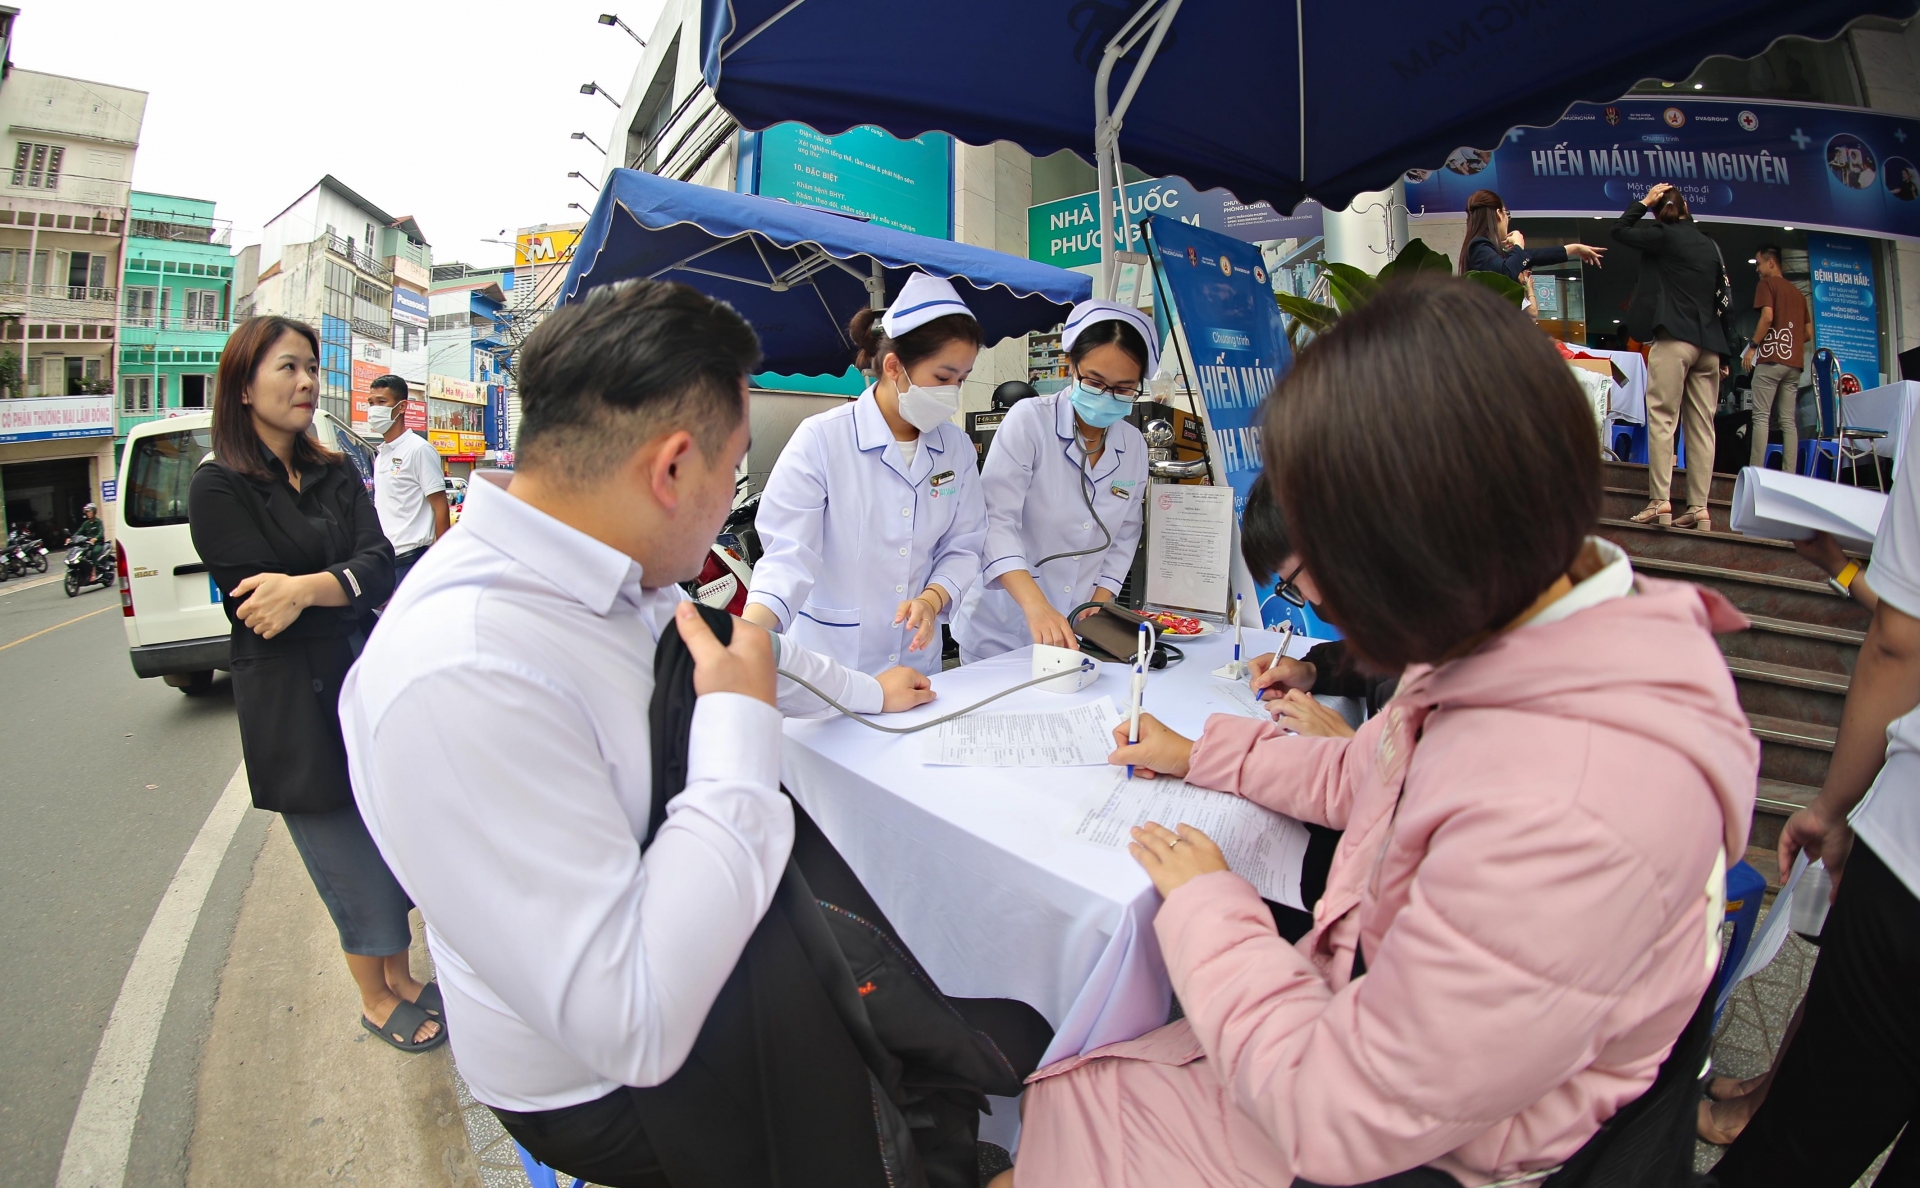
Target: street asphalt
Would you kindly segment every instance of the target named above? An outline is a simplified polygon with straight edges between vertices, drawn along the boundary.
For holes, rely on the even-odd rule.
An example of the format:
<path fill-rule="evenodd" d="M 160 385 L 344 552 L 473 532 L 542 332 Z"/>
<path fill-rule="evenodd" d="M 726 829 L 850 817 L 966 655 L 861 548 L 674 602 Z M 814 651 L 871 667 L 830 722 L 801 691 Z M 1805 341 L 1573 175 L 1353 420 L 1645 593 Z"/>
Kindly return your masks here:
<path fill-rule="evenodd" d="M 207 695 L 193 697 L 132 673 L 116 590 L 94 587 L 72 599 L 63 595 L 57 557 L 50 576 L 0 583 L 0 801 L 0 947 L 11 969 L 0 993 L 0 1184 L 51 1185 L 56 1179 L 74 1113 L 121 985 L 157 905 L 241 759 L 232 699 L 224 674 Z M 125 1184 L 168 1188 L 184 1184 L 198 1064 L 242 892 L 265 834 L 269 815 L 248 810 L 215 878 L 190 940 L 162 1023 L 131 1148 Z"/>

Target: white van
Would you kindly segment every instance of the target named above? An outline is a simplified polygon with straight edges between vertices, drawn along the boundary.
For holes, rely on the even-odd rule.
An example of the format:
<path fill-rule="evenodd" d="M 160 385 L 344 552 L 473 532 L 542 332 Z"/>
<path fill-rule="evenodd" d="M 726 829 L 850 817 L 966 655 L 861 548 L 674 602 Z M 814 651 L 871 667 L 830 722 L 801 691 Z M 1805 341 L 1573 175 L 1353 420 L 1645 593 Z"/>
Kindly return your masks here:
<path fill-rule="evenodd" d="M 188 521 L 188 492 L 196 468 L 211 449 L 211 412 L 206 410 L 144 423 L 130 430 L 123 452 L 119 482 L 119 522 L 115 539 L 120 596 L 133 669 L 140 678 L 158 677 L 192 695 L 210 687 L 215 669 L 229 669 L 229 623 L 220 602 L 220 592 L 192 546 Z M 347 454 L 371 489 L 374 449 L 329 413 L 316 413 L 315 430 L 322 444 Z"/>

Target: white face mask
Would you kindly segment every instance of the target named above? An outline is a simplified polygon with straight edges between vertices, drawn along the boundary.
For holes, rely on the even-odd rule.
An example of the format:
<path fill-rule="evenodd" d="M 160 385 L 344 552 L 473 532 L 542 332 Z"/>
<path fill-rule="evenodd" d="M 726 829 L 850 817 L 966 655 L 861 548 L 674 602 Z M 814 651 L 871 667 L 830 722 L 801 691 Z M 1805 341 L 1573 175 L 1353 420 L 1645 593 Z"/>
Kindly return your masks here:
<path fill-rule="evenodd" d="M 907 422 L 923 433 L 933 430 L 941 423 L 949 420 L 959 411 L 961 389 L 959 385 L 925 387 L 913 384 L 909 375 L 904 389 L 895 381 L 900 414 Z"/>
<path fill-rule="evenodd" d="M 377 435 L 384 436 L 389 430 L 393 422 L 395 410 L 392 406 L 379 405 L 381 406 L 369 406 L 367 413 L 367 424 L 369 429 Z"/>

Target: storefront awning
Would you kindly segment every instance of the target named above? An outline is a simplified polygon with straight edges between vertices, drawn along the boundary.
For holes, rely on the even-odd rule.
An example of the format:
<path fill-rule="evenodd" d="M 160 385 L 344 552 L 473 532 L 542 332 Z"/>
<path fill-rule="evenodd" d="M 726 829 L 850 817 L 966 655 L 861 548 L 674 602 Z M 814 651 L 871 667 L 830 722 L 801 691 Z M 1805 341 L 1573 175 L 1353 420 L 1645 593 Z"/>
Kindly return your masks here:
<path fill-rule="evenodd" d="M 890 0 L 703 0 L 703 72 L 722 106 L 750 130 L 795 120 L 828 134 L 873 124 L 902 139 L 942 130 L 971 145 L 1010 140 L 1038 158 L 1066 149 L 1095 161 L 1096 74 L 1109 41 L 1133 42 L 1110 73 L 1120 159 L 1154 177 L 1180 177 L 1202 191 L 1223 186 L 1245 203 L 1265 199 L 1284 214 L 1307 196 L 1342 209 L 1357 192 L 1384 189 L 1410 168 L 1439 168 L 1456 148 L 1493 149 L 1511 127 L 1552 125 L 1575 101 L 1611 102 L 1644 78 L 1684 79 L 1709 55 L 1756 56 L 1782 35 L 1831 38 L 1860 16 L 1910 17 L 1916 0 L 1709 0 L 1631 9 L 1595 0 L 1374 0 L 1370 3 L 1249 3 L 1232 0 L 978 0 L 955 6 Z M 1138 34 L 1172 10 L 1159 43 Z M 1145 55 L 1152 63 L 1142 75 L 1130 68 Z"/>
<path fill-rule="evenodd" d="M 853 348 L 844 330 L 854 313 L 869 306 L 876 271 L 883 299 L 897 294 L 907 275 L 916 270 L 952 280 L 981 324 L 987 343 L 1060 324 L 1071 305 L 1089 296 L 1092 280 L 1084 275 L 991 250 L 904 232 L 842 215 L 620 169 L 612 172 L 576 247 L 559 299 L 564 305 L 594 287 L 633 277 L 679 281 L 732 304 L 759 331 L 768 371 L 794 375 L 839 375 L 852 363 Z"/>

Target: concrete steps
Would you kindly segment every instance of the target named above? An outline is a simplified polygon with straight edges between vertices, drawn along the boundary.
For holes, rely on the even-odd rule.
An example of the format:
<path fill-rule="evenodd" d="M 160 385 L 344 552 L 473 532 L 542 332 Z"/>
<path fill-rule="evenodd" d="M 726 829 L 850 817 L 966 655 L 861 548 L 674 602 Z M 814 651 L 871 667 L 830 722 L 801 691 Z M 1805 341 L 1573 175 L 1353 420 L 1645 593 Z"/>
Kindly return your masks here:
<path fill-rule="evenodd" d="M 1747 537 L 1728 531 L 1734 476 L 1716 474 L 1708 500 L 1714 529 L 1707 532 L 1634 524 L 1629 518 L 1648 503 L 1645 465 L 1605 463 L 1600 532 L 1631 555 L 1636 570 L 1648 576 L 1693 582 L 1721 593 L 1752 620 L 1752 629 L 1718 637 L 1753 732 L 1761 744 L 1761 765 L 1747 859 L 1777 888 L 1780 876 L 1773 856 L 1784 820 L 1814 799 L 1827 773 L 1850 680 L 1870 619 L 1863 607 L 1833 590 L 1822 571 L 1800 558 L 1789 543 Z M 1675 472 L 1674 490 L 1683 490 L 1683 473 Z M 1683 510 L 1684 495 L 1673 502 Z"/>

